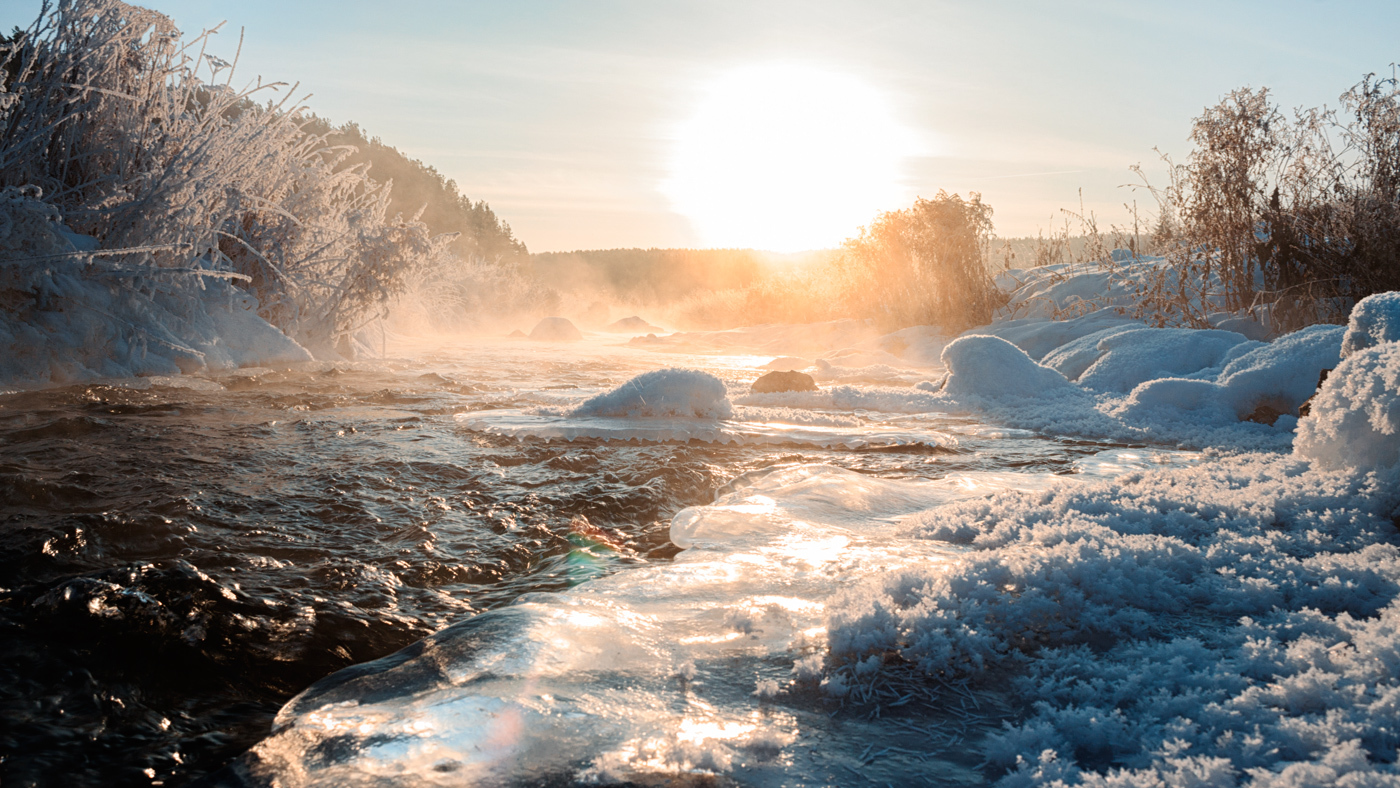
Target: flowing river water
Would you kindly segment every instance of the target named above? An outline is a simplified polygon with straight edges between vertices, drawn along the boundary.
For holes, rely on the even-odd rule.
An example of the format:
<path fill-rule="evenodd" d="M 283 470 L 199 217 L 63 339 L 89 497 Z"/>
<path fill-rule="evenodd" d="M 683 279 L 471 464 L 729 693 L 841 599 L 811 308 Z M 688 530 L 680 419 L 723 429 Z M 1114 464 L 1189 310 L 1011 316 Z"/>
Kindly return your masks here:
<path fill-rule="evenodd" d="M 660 354 L 597 337 L 577 344 L 479 340 L 391 350 L 389 360 L 83 385 L 0 396 L 0 785 L 414 785 L 614 783 L 788 785 L 982 783 L 975 740 L 1022 710 L 990 680 L 971 686 L 885 671 L 864 684 L 859 664 L 822 689 L 814 678 L 823 651 L 822 600 L 871 571 L 957 558 L 953 547 L 899 538 L 898 517 L 951 499 L 1188 456 L 999 429 L 967 415 L 881 412 L 762 411 L 725 433 L 712 424 L 649 432 L 642 420 L 582 425 L 551 415 L 648 370 L 671 366 L 704 370 L 741 388 L 760 374 L 772 354 Z M 325 677 L 400 652 L 385 662 Z"/>

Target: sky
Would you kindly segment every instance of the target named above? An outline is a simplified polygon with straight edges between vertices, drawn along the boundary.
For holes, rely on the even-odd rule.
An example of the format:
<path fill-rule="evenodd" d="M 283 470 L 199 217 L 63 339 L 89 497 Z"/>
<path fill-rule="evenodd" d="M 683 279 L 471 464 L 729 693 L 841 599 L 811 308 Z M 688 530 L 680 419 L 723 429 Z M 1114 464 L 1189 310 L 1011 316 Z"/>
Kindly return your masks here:
<path fill-rule="evenodd" d="M 1140 163 L 1151 182 L 1165 184 L 1166 171 L 1153 148 L 1186 160 L 1191 119 L 1235 88 L 1268 86 L 1283 107 L 1329 105 L 1368 72 L 1388 73 L 1400 56 L 1400 2 L 1016 2 L 703 0 L 477 1 L 149 0 L 189 34 L 228 21 L 211 50 L 229 60 L 245 32 L 238 78 L 297 82 L 310 110 L 337 123 L 350 121 L 455 180 L 464 194 L 487 202 L 533 252 L 626 247 L 753 246 L 787 251 L 831 245 L 882 210 L 906 207 L 919 195 L 978 192 L 991 207 L 1000 236 L 1031 235 L 1057 227 L 1082 206 L 1106 225 L 1131 221 L 1123 206 L 1136 200 L 1145 216 L 1153 204 L 1149 193 L 1123 187 L 1139 180 L 1129 167 Z M 39 2 L 4 0 L 0 26 L 29 25 Z"/>

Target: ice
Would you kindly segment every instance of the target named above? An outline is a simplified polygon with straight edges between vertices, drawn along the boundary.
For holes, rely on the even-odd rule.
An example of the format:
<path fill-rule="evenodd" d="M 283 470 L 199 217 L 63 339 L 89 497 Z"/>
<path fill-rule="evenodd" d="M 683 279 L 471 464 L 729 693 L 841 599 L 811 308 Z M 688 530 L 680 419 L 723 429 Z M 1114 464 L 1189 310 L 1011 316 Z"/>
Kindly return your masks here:
<path fill-rule="evenodd" d="M 652 418 L 671 418 L 720 419 L 732 416 L 732 410 L 723 381 L 709 373 L 690 369 L 663 369 L 641 374 L 615 389 L 587 400 L 569 415 L 576 417 Z"/>
<path fill-rule="evenodd" d="M 1358 351 L 1381 343 L 1400 341 L 1400 292 L 1388 292 L 1370 296 L 1357 303 L 1352 309 L 1342 347 L 1342 355 L 1346 356 Z"/>
<path fill-rule="evenodd" d="M 728 773 L 755 787 L 822 780 L 834 760 L 859 764 L 872 751 L 866 740 L 835 729 L 825 710 L 807 708 L 816 684 L 800 685 L 798 665 L 822 660 L 824 603 L 837 590 L 873 573 L 948 565 L 961 548 L 899 536 L 901 518 L 916 510 L 1009 489 L 1042 490 L 1049 476 L 972 474 L 934 482 L 888 481 L 825 465 L 781 466 L 737 478 L 712 505 L 684 510 L 673 519 L 674 540 L 691 546 L 670 563 L 637 565 L 559 593 L 529 595 L 510 607 L 477 615 L 389 658 L 343 671 L 314 685 L 281 710 L 276 733 L 257 746 L 245 763 L 253 776 L 285 786 L 334 786 L 350 784 L 537 784 L 632 781 L 645 784 L 685 773 Z M 891 755 L 893 774 L 920 772 L 964 781 L 977 775 L 931 752 L 932 758 Z M 918 736 L 891 726 L 871 727 L 881 744 L 915 752 Z"/>

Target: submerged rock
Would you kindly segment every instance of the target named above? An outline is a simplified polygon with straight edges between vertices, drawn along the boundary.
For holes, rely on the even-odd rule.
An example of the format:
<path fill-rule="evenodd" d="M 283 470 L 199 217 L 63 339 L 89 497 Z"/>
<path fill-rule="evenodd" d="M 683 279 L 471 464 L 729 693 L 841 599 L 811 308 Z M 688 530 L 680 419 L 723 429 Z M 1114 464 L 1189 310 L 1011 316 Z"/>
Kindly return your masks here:
<path fill-rule="evenodd" d="M 529 338 L 533 340 L 556 341 L 577 341 L 583 338 L 582 334 L 576 326 L 567 318 L 557 317 L 549 317 L 541 320 L 530 333 Z"/>
<path fill-rule="evenodd" d="M 769 372 L 757 379 L 751 386 L 751 391 L 755 393 L 768 393 L 798 391 L 815 391 L 819 390 L 813 378 L 809 375 L 796 371 L 789 370 Z"/>
<path fill-rule="evenodd" d="M 633 315 L 613 322 L 604 327 L 604 331 L 616 333 L 641 332 L 653 332 L 661 329 L 638 316 Z"/>

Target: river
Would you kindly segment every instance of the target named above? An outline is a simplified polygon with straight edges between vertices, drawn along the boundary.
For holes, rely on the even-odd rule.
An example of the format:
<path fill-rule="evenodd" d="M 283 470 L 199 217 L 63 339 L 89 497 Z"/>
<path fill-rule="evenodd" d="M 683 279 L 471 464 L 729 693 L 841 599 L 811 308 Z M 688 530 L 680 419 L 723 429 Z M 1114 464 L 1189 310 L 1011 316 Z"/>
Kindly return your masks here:
<path fill-rule="evenodd" d="M 647 435 L 644 424 L 574 425 L 558 414 L 649 369 L 683 367 L 710 372 L 740 391 L 774 356 L 757 352 L 655 353 L 606 336 L 577 343 L 492 339 L 389 347 L 385 360 L 102 383 L 0 395 L 0 784 L 15 785 L 253 784 L 279 773 L 283 784 L 566 784 L 577 779 L 659 784 L 657 775 L 709 774 L 752 785 L 985 781 L 971 742 L 1022 711 L 991 682 L 974 688 L 916 676 L 862 685 L 855 665 L 850 689 L 805 685 L 795 665 L 822 652 L 821 601 L 871 569 L 956 558 L 956 549 L 898 538 L 898 517 L 946 500 L 1172 458 L 1172 453 L 1001 429 L 967 414 L 753 408 L 732 431 Z M 281 713 L 283 705 L 318 679 L 414 645 L 386 668 L 393 692 L 371 674 L 341 674 Z M 356 708 L 312 735 L 307 717 L 327 698 Z M 413 673 L 427 653 L 452 655 L 440 674 Z M 276 723 L 297 733 L 266 740 Z M 369 730 L 351 747 L 342 733 Z"/>

